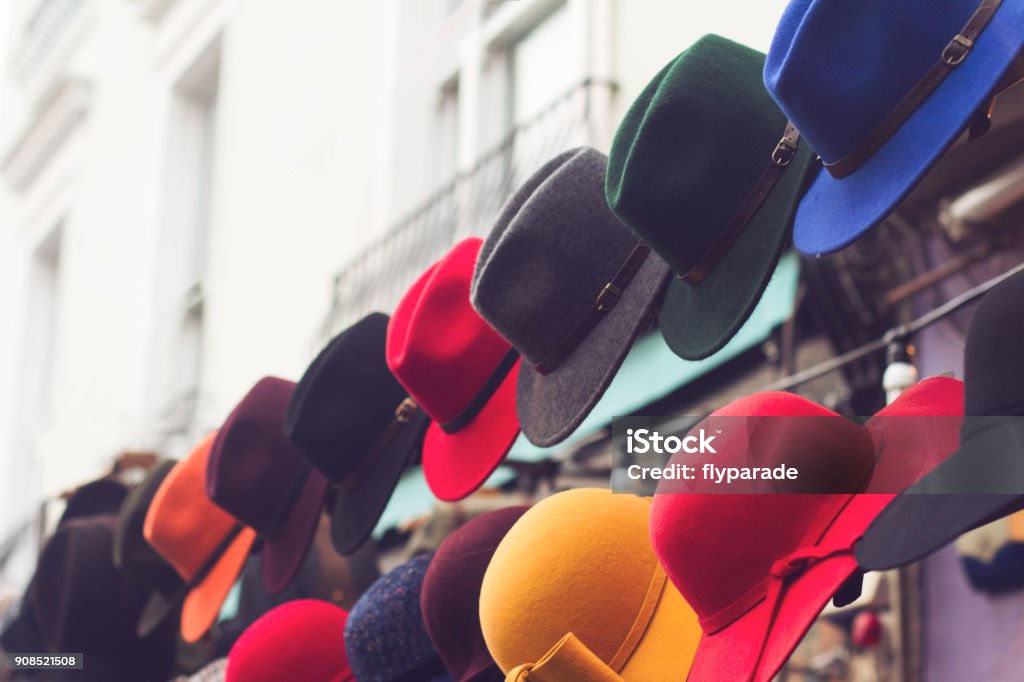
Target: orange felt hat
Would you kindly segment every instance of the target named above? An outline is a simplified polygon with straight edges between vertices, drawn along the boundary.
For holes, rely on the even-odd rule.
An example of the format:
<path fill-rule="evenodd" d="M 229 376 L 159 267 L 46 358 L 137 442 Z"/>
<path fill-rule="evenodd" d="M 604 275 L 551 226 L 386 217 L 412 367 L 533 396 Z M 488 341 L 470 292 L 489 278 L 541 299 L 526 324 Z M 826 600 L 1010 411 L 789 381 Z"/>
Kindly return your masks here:
<path fill-rule="evenodd" d="M 597 489 L 577 489 L 556 494 L 532 507 L 515 523 L 498 546 L 484 576 L 480 599 L 480 622 L 489 651 L 509 680 L 544 682 L 562 677 L 567 670 L 577 679 L 656 682 L 685 679 L 702 633 L 695 614 L 658 564 L 648 536 L 649 499 Z"/>
<path fill-rule="evenodd" d="M 187 582 L 180 596 L 184 599 L 181 621 L 181 635 L 186 642 L 196 642 L 207 632 L 214 622 L 224 601 L 242 569 L 255 539 L 255 531 L 243 525 L 218 507 L 207 497 L 205 481 L 208 459 L 216 433 L 212 433 L 171 470 L 155 494 L 146 515 L 143 532 L 146 540 L 177 572 Z M 164 604 L 151 605 L 147 609 L 167 608 Z"/>

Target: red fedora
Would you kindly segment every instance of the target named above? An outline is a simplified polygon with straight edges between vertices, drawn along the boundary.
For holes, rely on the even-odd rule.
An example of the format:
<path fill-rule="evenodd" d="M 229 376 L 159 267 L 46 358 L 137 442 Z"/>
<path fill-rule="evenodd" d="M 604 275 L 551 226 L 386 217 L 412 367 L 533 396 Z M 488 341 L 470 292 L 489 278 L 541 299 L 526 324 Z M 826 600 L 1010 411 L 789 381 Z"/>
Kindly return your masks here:
<path fill-rule="evenodd" d="M 451 502 L 465 497 L 482 485 L 510 449 L 520 430 L 516 410 L 516 388 L 520 355 L 478 315 L 470 303 L 471 279 L 482 241 L 471 237 L 456 244 L 450 252 L 421 275 L 398 304 L 388 327 L 386 354 L 388 366 L 413 398 L 433 420 L 425 434 L 422 457 L 425 477 L 435 496 Z"/>
<path fill-rule="evenodd" d="M 855 491 L 812 494 L 656 494 L 652 506 L 650 530 L 655 551 L 669 576 L 698 615 L 704 632 L 688 680 L 772 680 L 826 604 L 859 570 L 852 548 L 869 524 L 896 495 L 892 493 L 865 494 L 861 491 L 879 489 L 872 481 L 877 462 L 890 458 L 916 463 L 903 469 L 907 486 L 957 448 L 958 438 L 957 416 L 962 415 L 963 383 L 949 378 L 932 378 L 919 383 L 861 427 L 805 399 L 790 393 L 761 393 L 738 400 L 711 415 L 742 417 L 822 417 L 827 428 L 804 429 L 774 429 L 769 447 L 760 449 L 756 458 L 767 467 L 793 458 L 797 447 L 849 473 L 843 480 L 859 480 Z M 915 439 L 897 438 L 900 422 L 890 416 L 938 417 Z M 896 466 L 884 472 L 888 487 L 894 485 Z M 750 419 L 747 433 L 756 432 L 756 420 Z M 816 449 L 811 439 L 820 439 Z"/>

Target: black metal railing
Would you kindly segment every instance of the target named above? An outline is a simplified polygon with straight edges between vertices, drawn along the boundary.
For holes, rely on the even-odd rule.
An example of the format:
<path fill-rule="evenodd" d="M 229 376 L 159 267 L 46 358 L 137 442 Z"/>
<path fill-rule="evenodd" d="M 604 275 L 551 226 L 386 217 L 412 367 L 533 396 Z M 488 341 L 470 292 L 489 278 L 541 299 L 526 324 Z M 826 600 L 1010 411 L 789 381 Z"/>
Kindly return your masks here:
<path fill-rule="evenodd" d="M 322 327 L 324 339 L 373 310 L 390 311 L 415 278 L 459 239 L 471 235 L 485 235 L 505 202 L 518 186 L 552 156 L 573 146 L 595 142 L 592 113 L 596 88 L 614 89 L 614 82 L 588 78 L 575 85 L 533 117 L 517 126 L 467 170 L 457 174 L 412 211 L 372 242 L 334 276 L 332 302 Z"/>

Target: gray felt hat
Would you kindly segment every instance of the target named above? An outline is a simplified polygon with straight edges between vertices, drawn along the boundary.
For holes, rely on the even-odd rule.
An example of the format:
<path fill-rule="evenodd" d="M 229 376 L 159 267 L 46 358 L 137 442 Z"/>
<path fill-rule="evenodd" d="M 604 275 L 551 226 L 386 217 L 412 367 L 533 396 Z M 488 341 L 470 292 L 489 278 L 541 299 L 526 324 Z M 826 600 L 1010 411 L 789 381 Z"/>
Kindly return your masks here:
<path fill-rule="evenodd" d="M 471 301 L 483 318 L 520 351 L 523 359 L 517 386 L 517 411 L 523 433 L 536 445 L 544 447 L 562 442 L 579 426 L 606 390 L 637 336 L 648 325 L 670 275 L 670 267 L 642 243 L 613 215 L 604 198 L 604 177 L 608 157 L 591 148 L 577 148 L 556 156 L 525 182 L 505 206 L 479 254 L 474 277 Z"/>

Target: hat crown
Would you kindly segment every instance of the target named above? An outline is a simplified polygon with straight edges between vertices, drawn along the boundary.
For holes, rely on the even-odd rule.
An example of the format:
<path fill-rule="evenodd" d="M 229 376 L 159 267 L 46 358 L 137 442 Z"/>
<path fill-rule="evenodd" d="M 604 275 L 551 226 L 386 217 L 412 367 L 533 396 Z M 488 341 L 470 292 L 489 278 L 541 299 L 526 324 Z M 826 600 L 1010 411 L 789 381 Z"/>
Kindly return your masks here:
<path fill-rule="evenodd" d="M 164 460 L 156 465 L 136 488 L 132 490 L 119 511 L 115 528 L 113 554 L 114 562 L 125 574 L 135 577 L 168 596 L 181 586 L 180 578 L 173 568 L 147 543 L 143 534 L 143 528 L 147 512 L 155 494 L 171 470 L 176 464 L 176 460 Z"/>
<path fill-rule="evenodd" d="M 287 436 L 323 474 L 337 484 L 354 470 L 382 432 L 393 420 L 396 410 L 406 396 L 406 392 L 388 368 L 385 356 L 388 316 L 374 312 L 340 333 L 329 343 L 311 364 L 297 386 L 289 403 L 284 422 Z"/>
<path fill-rule="evenodd" d="M 605 186 L 607 202 L 617 216 L 671 265 L 676 274 L 687 274 L 722 233 L 767 166 L 786 128 L 787 120 L 764 87 L 762 77 L 765 54 L 716 35 L 705 35 L 662 69 L 639 95 L 624 117 L 612 143 Z"/>
<path fill-rule="evenodd" d="M 112 560 L 113 517 L 105 515 L 71 519 L 58 528 L 42 551 L 31 587 L 30 601 L 41 630 L 52 645 L 65 650 L 95 650 L 117 639 L 118 634 L 116 625 L 120 600 L 120 579 Z"/>
<path fill-rule="evenodd" d="M 172 565 L 181 577 L 187 581 L 193 578 L 215 552 L 236 524 L 236 519 L 209 500 L 206 493 L 206 473 L 210 451 L 216 436 L 216 432 L 210 434 L 183 460 L 176 464 L 155 494 L 146 516 L 144 527 L 144 536 L 151 546 Z"/>
<path fill-rule="evenodd" d="M 412 286 L 398 304 L 388 328 L 387 341 L 387 363 L 394 375 L 427 414 L 440 423 L 451 421 L 474 400 L 509 352 L 510 346 L 472 307 L 469 296 L 473 268 L 482 243 L 479 238 L 467 238 L 454 246 L 449 253 L 429 268 Z"/>
<path fill-rule="evenodd" d="M 506 534 L 494 553 L 483 580 L 480 596 L 480 622 L 487 645 L 497 664 L 506 672 L 521 664 L 539 661 L 568 631 L 573 633 L 598 657 L 608 664 L 626 641 L 635 621 L 641 614 L 658 564 L 647 534 L 650 500 L 631 495 L 614 494 L 607 490 L 574 489 L 546 498 L 527 511 Z"/>
<path fill-rule="evenodd" d="M 470 680 L 495 666 L 481 632 L 479 609 L 480 590 L 484 575 L 496 548 L 508 531 L 529 507 L 513 506 L 483 514 L 471 520 L 448 536 L 436 551 L 428 569 L 422 587 L 421 608 L 427 631 L 447 669 L 455 680 Z"/>
<path fill-rule="evenodd" d="M 979 5 L 978 0 L 908 0 L 898 3 L 885 0 L 850 2 L 843 0 L 796 0 L 787 6 L 773 38 L 764 72 L 765 85 L 791 121 L 826 163 L 834 163 L 851 152 L 866 138 L 940 58 L 946 45 L 958 34 Z"/>
<path fill-rule="evenodd" d="M 656 553 L 670 578 L 703 621 L 731 611 L 738 618 L 744 611 L 736 606 L 764 583 L 774 563 L 800 548 L 814 544 L 832 520 L 848 494 L 692 494 L 677 492 L 656 494 L 652 505 L 651 536 Z M 725 449 L 726 440 L 717 441 L 716 464 L 737 456 L 756 460 L 758 466 L 771 467 L 793 463 L 794 458 L 802 455 L 805 462 L 816 460 L 842 480 L 867 482 L 875 459 L 871 436 L 860 426 L 804 398 L 788 393 L 763 393 L 739 399 L 710 415 L 731 418 L 784 417 L 793 418 L 788 425 L 781 418 L 767 421 L 768 433 L 759 432 L 758 419 L 747 419 L 747 427 L 731 442 L 745 450 L 739 453 Z M 855 482 L 847 492 L 856 492 Z"/>
<path fill-rule="evenodd" d="M 426 631 L 420 607 L 422 583 L 432 557 L 430 553 L 418 555 L 378 579 L 359 599 L 350 612 L 344 630 L 345 646 L 353 673 L 358 680 L 374 680 L 397 679 L 405 676 L 409 679 L 430 679 L 443 670 L 440 660 Z M 416 670 L 421 672 L 419 676 L 414 676 Z"/>
<path fill-rule="evenodd" d="M 243 632 L 230 651 L 225 682 L 273 682 L 286 679 L 349 681 L 353 679 L 341 637 L 348 615 L 343 609 L 323 601 L 311 599 L 300 599 L 284 603 L 266 612 Z"/>
<path fill-rule="evenodd" d="M 603 191 L 607 158 L 593 148 L 579 148 L 559 154 L 528 179 L 504 206 L 480 253 L 473 282 L 473 304 L 483 317 L 534 366 L 550 356 L 593 308 L 599 295 L 629 256 L 638 241 L 608 208 Z"/>
<path fill-rule="evenodd" d="M 980 302 L 970 323 L 965 347 L 965 394 L 964 413 L 969 416 L 1018 416 L 1024 414 L 1024 362 L 1022 362 L 1021 339 L 1024 334 L 1024 313 L 1021 305 L 1024 300 L 1024 273 L 1019 273 L 998 284 Z"/>
<path fill-rule="evenodd" d="M 210 452 L 205 490 L 216 504 L 247 525 L 262 533 L 271 532 L 289 510 L 289 503 L 295 500 L 296 489 L 310 474 L 308 462 L 302 454 L 285 436 L 283 426 L 284 415 L 295 386 L 293 382 L 274 377 L 265 377 L 256 383 L 230 414 L 220 429 Z"/>

